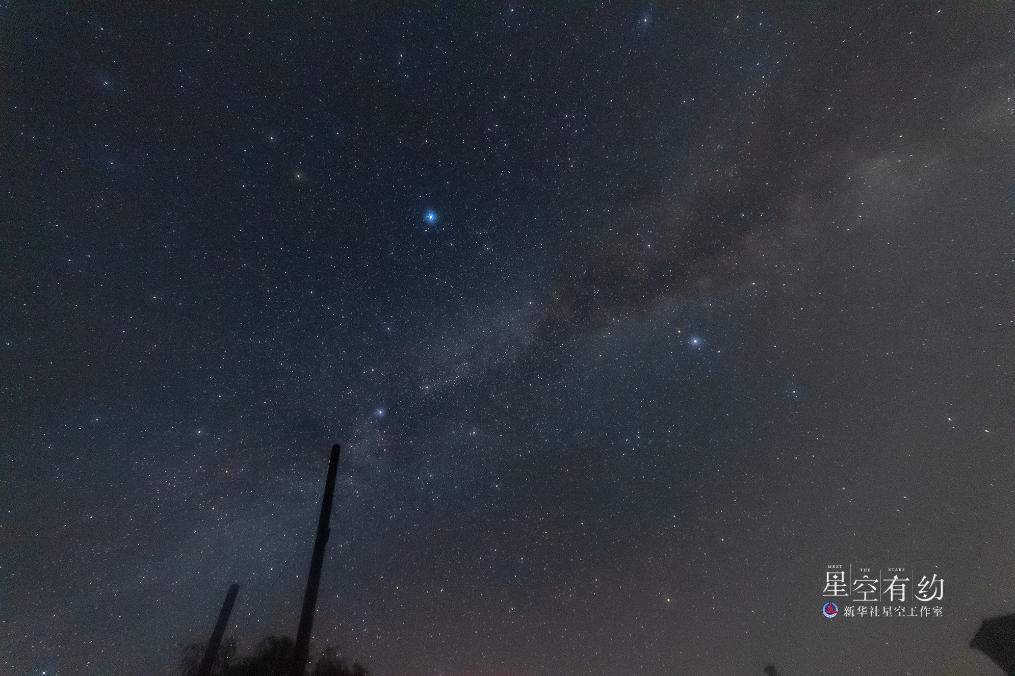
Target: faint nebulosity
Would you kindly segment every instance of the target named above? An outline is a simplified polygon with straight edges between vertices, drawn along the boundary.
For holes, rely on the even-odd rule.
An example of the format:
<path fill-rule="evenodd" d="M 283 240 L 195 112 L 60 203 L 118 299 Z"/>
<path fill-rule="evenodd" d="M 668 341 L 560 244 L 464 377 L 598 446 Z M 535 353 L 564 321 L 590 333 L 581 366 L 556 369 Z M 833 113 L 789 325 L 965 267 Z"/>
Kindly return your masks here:
<path fill-rule="evenodd" d="M 968 643 L 982 617 L 1015 611 L 1013 323 L 1015 304 L 1013 9 L 1007 2 L 947 3 L 331 3 L 18 4 L 1 10 L 5 108 L 0 124 L 3 278 L 0 341 L 0 672 L 16 674 L 170 674 L 184 644 L 206 638 L 228 583 L 242 584 L 229 631 L 244 649 L 266 634 L 295 631 L 329 446 L 345 447 L 315 629 L 315 646 L 334 645 L 381 676 L 758 674 L 771 662 L 785 675 L 993 673 Z M 819 613 L 824 570 L 832 562 L 938 570 L 949 582 L 944 618 L 829 623 Z"/>

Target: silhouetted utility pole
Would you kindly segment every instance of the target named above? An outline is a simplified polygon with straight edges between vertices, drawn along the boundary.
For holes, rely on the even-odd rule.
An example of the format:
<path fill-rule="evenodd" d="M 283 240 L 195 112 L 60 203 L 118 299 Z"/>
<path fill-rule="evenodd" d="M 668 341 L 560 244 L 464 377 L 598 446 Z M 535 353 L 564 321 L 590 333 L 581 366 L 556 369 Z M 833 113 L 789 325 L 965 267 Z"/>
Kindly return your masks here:
<path fill-rule="evenodd" d="M 311 563 L 297 635 L 294 648 L 294 659 L 291 676 L 304 676 L 305 668 L 309 653 L 309 646 L 316 607 L 322 566 L 326 546 L 330 533 L 329 525 L 332 506 L 337 467 L 339 461 L 340 447 L 337 443 L 332 448 Z"/>
<path fill-rule="evenodd" d="M 205 653 L 197 672 L 197 676 L 210 676 L 213 667 L 218 654 L 222 639 L 238 593 L 239 585 L 234 582 L 229 588 L 219 613 L 215 627 L 207 645 Z"/>

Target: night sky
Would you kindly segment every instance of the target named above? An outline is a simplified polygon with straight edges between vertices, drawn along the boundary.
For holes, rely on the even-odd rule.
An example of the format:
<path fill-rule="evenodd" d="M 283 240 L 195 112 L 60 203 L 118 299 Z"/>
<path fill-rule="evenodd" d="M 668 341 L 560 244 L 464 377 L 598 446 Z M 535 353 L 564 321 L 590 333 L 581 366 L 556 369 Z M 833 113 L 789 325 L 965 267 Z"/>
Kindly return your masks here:
<path fill-rule="evenodd" d="M 1015 611 L 1015 93 L 1015 8 L 1006 2 L 904 3 L 854 3 L 380 3 L 143 3 L 127 12 L 92 3 L 0 3 L 0 238 L 0 674 L 169 675 L 186 643 L 206 640 L 229 582 L 242 585 L 229 630 L 243 652 L 268 633 L 295 633 L 330 445 L 344 444 L 314 640 L 315 650 L 331 643 L 381 676 L 758 674 L 770 662 L 784 674 L 993 674 L 991 663 L 967 646 L 982 617 Z M 943 617 L 826 620 L 819 611 L 827 564 L 907 567 L 946 579 Z"/>

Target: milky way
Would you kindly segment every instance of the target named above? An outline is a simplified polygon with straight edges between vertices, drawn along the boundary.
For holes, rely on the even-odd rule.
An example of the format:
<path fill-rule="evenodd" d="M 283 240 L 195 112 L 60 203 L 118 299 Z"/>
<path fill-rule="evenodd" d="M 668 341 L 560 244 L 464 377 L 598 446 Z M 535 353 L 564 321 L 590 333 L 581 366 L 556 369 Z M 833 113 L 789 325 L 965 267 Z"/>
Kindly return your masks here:
<path fill-rule="evenodd" d="M 989 674 L 990 662 L 967 646 L 982 617 L 1015 611 L 1012 388 L 1015 303 L 1013 12 L 1007 3 L 761 4 L 678 7 L 670 3 L 496 3 L 398 10 L 392 3 L 238 5 L 226 10 L 156 3 L 122 13 L 86 4 L 1 9 L 7 107 L 0 123 L 4 270 L 0 364 L 0 672 L 22 674 L 170 674 L 185 644 L 205 639 L 228 584 L 242 585 L 228 632 L 244 651 L 268 633 L 294 633 L 330 444 L 345 447 L 313 641 L 366 663 L 377 676 L 552 674 L 755 674 L 771 662 L 784 674 Z M 821 616 L 821 589 L 829 563 L 934 571 L 949 582 L 943 617 L 829 621 Z"/>

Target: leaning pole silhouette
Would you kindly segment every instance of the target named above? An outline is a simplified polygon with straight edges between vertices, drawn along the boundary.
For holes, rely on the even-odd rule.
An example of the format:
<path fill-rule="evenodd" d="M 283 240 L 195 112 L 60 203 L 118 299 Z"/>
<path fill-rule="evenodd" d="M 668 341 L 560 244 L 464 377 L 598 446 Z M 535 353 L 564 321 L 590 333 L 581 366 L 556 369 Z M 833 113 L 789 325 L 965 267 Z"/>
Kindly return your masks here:
<path fill-rule="evenodd" d="M 197 676 L 210 676 L 213 667 L 218 654 L 221 642 L 238 593 L 239 585 L 233 582 L 230 586 L 218 616 L 217 622 L 207 645 L 204 656 L 197 672 Z"/>
<path fill-rule="evenodd" d="M 337 467 L 339 462 L 340 446 L 336 444 L 332 447 L 329 466 L 316 534 L 315 541 L 298 630 L 294 648 L 294 655 L 291 676 L 304 676 L 309 652 L 309 646 L 316 607 L 323 560 L 326 546 L 330 533 L 329 525 L 332 506 Z"/>

